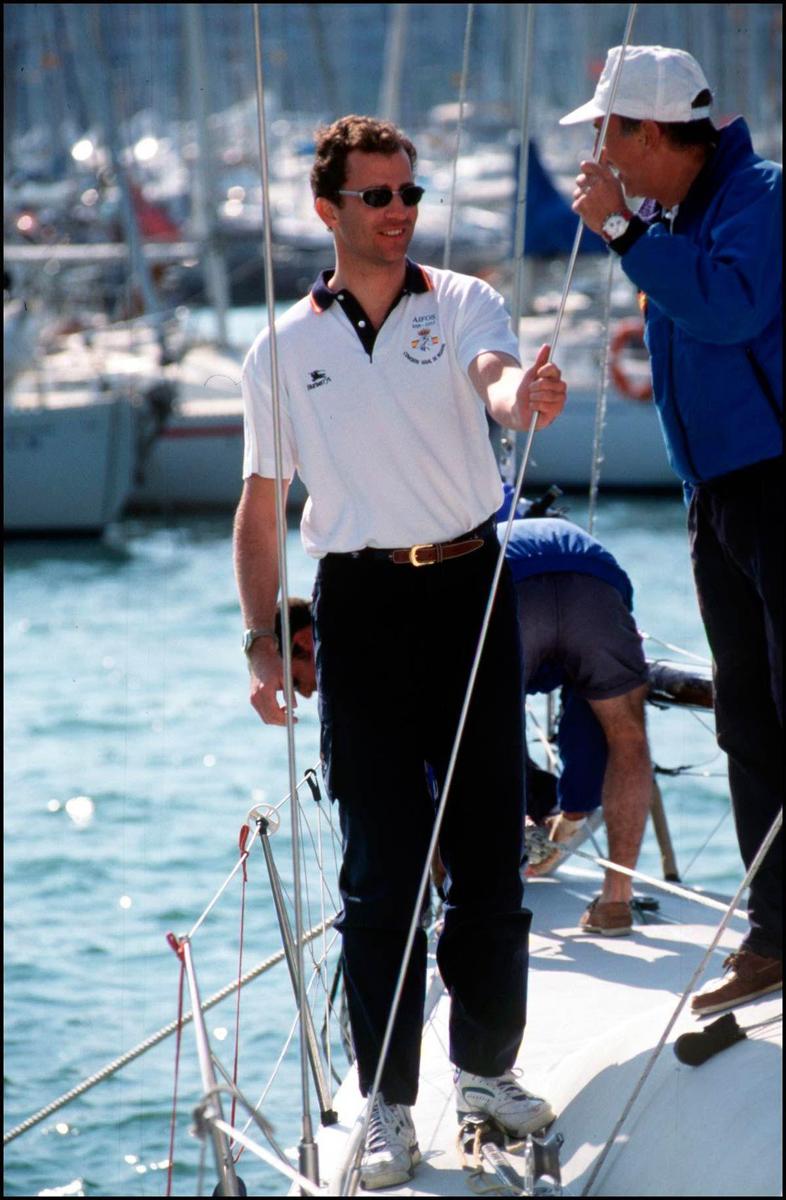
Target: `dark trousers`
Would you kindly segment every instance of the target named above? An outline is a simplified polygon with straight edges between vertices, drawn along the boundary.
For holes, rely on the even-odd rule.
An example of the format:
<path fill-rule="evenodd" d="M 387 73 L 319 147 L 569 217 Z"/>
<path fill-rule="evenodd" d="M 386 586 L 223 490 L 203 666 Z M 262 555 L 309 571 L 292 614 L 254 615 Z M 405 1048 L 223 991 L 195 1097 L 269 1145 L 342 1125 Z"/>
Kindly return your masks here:
<path fill-rule="evenodd" d="M 350 1017 L 362 1094 L 371 1090 L 433 827 L 436 805 L 425 774 L 428 763 L 442 788 L 500 547 L 492 534 L 480 550 L 446 562 L 418 568 L 360 555 L 329 555 L 319 563 L 313 606 L 323 754 L 329 795 L 338 802 L 343 842 L 340 928 Z M 504 569 L 447 804 L 438 847 L 447 871 L 445 921 L 438 947 L 438 965 L 451 998 L 450 1053 L 453 1063 L 476 1074 L 497 1075 L 513 1066 L 525 1024 L 528 929 L 532 914 L 522 908 L 523 890 L 519 873 L 524 823 L 523 718 L 519 640 L 512 582 Z M 426 938 L 417 932 L 380 1088 L 388 1103 L 414 1104 L 417 1094 L 426 973 Z"/>
<path fill-rule="evenodd" d="M 784 499 L 781 461 L 771 460 L 699 486 L 690 501 L 689 520 L 692 559 L 700 607 L 714 661 L 715 708 L 718 743 L 728 756 L 730 789 L 741 855 L 748 868 L 783 802 L 782 658 L 783 557 Z M 752 883 L 749 898 L 750 930 L 743 945 L 757 954 L 782 958 L 782 885 L 781 836 L 780 832 Z"/>

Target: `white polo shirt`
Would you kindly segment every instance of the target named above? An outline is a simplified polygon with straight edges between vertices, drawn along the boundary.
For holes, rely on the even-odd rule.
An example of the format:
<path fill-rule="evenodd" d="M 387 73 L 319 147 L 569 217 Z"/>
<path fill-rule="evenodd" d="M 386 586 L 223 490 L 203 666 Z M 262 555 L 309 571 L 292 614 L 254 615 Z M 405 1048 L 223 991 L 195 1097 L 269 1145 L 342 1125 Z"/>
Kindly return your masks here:
<path fill-rule="evenodd" d="M 333 302 L 324 285 L 318 285 L 276 322 L 284 477 L 290 478 L 296 469 L 309 493 L 300 525 L 305 551 L 315 557 L 369 547 L 398 547 L 448 540 L 479 525 L 498 509 L 503 497 L 499 471 L 490 443 L 485 408 L 467 374 L 471 362 L 484 351 L 504 352 L 519 361 L 519 351 L 501 295 L 477 278 L 408 263 L 404 294 L 378 331 L 370 354 L 360 337 L 371 331 L 354 329 L 351 318 L 363 315 L 356 305 Z M 275 477 L 269 336 L 266 329 L 254 340 L 242 371 L 245 433 L 243 476 Z"/>

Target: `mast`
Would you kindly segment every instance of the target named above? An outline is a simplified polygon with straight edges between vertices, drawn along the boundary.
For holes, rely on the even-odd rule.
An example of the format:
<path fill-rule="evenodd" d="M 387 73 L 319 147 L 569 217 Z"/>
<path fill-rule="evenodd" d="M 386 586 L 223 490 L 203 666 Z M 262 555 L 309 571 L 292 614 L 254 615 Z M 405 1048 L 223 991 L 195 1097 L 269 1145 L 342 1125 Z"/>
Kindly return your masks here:
<path fill-rule="evenodd" d="M 386 31 L 383 69 L 378 102 L 378 110 L 380 118 L 389 120 L 396 124 L 401 120 L 400 107 L 402 74 L 409 9 L 409 3 L 390 4 L 390 18 Z"/>
<path fill-rule="evenodd" d="M 193 209 L 194 235 L 202 249 L 207 295 L 216 317 L 217 339 L 222 346 L 227 344 L 227 311 L 229 303 L 229 291 L 225 262 L 220 249 L 213 190 L 210 171 L 211 155 L 211 142 L 207 118 L 207 74 L 205 60 L 202 16 L 199 4 L 183 4 L 185 33 L 188 62 L 189 89 L 196 126 L 198 151 L 194 166 L 193 185 Z"/>
<path fill-rule="evenodd" d="M 91 85 L 84 94 L 94 93 L 99 107 L 99 114 L 113 171 L 117 179 L 121 194 L 123 227 L 128 244 L 132 275 L 139 284 L 145 312 L 154 326 L 161 351 L 162 363 L 168 360 L 164 338 L 164 316 L 147 259 L 144 254 L 128 176 L 120 151 L 117 114 L 111 77 L 106 67 L 107 59 L 101 28 L 101 6 L 61 5 L 65 23 L 74 23 L 73 46 L 85 44 L 95 49 L 91 66 Z M 77 69 L 87 70 L 77 56 L 74 63 Z"/>

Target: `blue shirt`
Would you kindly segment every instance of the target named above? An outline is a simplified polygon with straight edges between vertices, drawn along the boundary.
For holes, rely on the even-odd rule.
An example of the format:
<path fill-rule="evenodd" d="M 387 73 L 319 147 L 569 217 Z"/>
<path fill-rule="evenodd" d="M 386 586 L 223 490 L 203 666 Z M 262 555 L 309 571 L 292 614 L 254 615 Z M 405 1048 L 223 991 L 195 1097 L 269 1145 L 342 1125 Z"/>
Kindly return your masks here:
<path fill-rule="evenodd" d="M 546 573 L 571 572 L 588 574 L 616 588 L 630 611 L 633 605 L 633 589 L 630 579 L 611 554 L 593 537 L 574 523 L 561 518 L 544 518 L 514 519 L 506 552 L 506 559 L 515 583 Z M 607 758 L 607 748 L 603 732 L 588 703 L 575 695 L 565 683 L 564 671 L 558 661 L 544 662 L 527 684 L 527 693 L 549 692 L 562 685 L 563 712 L 558 732 L 558 744 L 563 766 L 557 785 L 558 800 L 563 812 L 587 812 L 600 805 Z M 500 537 L 504 531 L 504 525 L 499 525 Z"/>
<path fill-rule="evenodd" d="M 593 537 L 577 525 L 563 518 L 547 518 L 515 519 L 506 552 L 506 560 L 515 582 L 537 575 L 555 572 L 575 572 L 589 574 L 615 587 L 629 610 L 633 608 L 633 589 L 630 579 L 611 554 Z M 505 526 L 499 526 L 500 537 Z"/>

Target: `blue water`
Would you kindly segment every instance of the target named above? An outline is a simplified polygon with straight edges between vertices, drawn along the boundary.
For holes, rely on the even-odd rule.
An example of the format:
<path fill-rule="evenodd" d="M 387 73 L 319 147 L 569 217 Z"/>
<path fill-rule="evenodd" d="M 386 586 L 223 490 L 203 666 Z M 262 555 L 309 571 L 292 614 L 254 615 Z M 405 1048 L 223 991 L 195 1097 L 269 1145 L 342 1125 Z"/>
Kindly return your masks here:
<path fill-rule="evenodd" d="M 279 800 L 289 790 L 283 731 L 264 727 L 249 706 L 231 556 L 231 514 L 217 519 L 126 520 L 102 543 L 16 543 L 6 552 L 6 705 L 6 997 L 5 1126 L 7 1130 L 175 1018 L 178 967 L 164 934 L 188 929 L 237 859 L 237 833 L 252 803 Z M 72 1194 L 132 1196 L 164 1195 L 174 1044 L 172 1038 L 10 1144 L 6 1153 L 4 1195 L 29 1196 L 74 1185 Z M 678 498 L 602 500 L 596 531 L 633 577 L 639 628 L 702 656 L 708 654 L 690 579 L 683 506 Z M 709 729 L 688 713 L 651 711 L 649 721 L 654 760 L 664 767 L 698 764 L 702 774 L 663 778 L 664 797 L 681 869 L 728 807 L 723 765 Z M 241 1083 L 255 1101 L 291 1021 L 290 985 L 283 965 L 243 992 Z M 237 970 L 238 887 L 233 885 L 194 942 L 203 998 L 228 982 Z M 184 1034 L 174 1192 L 194 1196 L 200 1147 L 187 1133 L 199 1090 L 191 1028 Z M 260 860 L 250 873 L 245 966 L 252 965 L 280 946 Z M 742 875 L 730 819 L 688 874 L 689 881 L 731 893 Z M 298 1061 L 292 1053 L 264 1110 L 285 1147 L 298 1142 Z M 296 741 L 299 774 L 319 756 L 316 701 L 300 701 Z M 207 1023 L 223 1061 L 231 1063 L 234 1000 L 211 1011 Z M 291 529 L 288 540 L 290 589 L 308 596 L 314 570 Z M 241 1171 L 252 1194 L 286 1193 L 288 1184 L 246 1155 Z M 643 871 L 658 874 L 658 855 L 648 840 L 640 862 Z M 584 522 L 585 500 L 574 499 L 570 515 Z M 676 657 L 650 641 L 648 653 Z"/>

